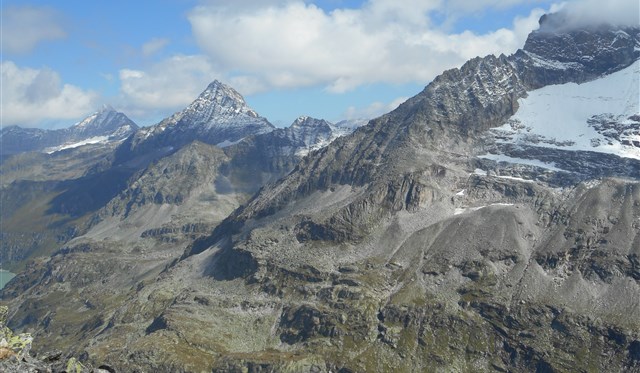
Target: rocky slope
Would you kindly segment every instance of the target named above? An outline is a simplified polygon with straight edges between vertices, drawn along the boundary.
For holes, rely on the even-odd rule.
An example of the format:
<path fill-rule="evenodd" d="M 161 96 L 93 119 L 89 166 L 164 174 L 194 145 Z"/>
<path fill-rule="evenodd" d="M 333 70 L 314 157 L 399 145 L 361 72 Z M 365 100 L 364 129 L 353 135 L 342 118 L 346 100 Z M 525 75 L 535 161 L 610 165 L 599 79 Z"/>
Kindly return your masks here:
<path fill-rule="evenodd" d="M 48 152 L 48 153 L 94 143 L 123 140 L 138 129 L 137 125 L 125 115 L 108 106 L 104 106 L 97 112 L 68 128 L 56 130 L 46 130 L 34 128 L 23 128 L 16 126 L 4 127 L 0 133 L 1 148 L 3 156 L 25 152 Z"/>
<path fill-rule="evenodd" d="M 583 149 L 555 149 L 530 143 L 529 152 L 496 138 L 495 130 L 514 118 L 536 92 L 551 85 L 579 83 L 587 90 L 590 83 L 628 71 L 640 57 L 640 28 L 603 27 L 558 30 L 563 14 L 542 17 L 540 30 L 532 32 L 523 49 L 510 56 L 475 58 L 458 69 L 448 70 L 400 107 L 303 158 L 284 178 L 263 188 L 210 232 L 187 244 L 142 247 L 130 242 L 119 246 L 98 240 L 70 245 L 18 275 L 3 292 L 3 299 L 13 306 L 12 327 L 35 331 L 52 348 L 60 348 L 89 362 L 106 362 L 120 370 L 173 371 L 541 371 L 631 371 L 640 369 L 640 224 L 640 183 L 637 178 L 638 159 Z M 165 192 L 169 181 L 152 190 L 130 184 L 128 201 L 179 195 Z M 253 136 L 224 150 L 227 158 L 249 153 L 242 143 L 258 144 L 269 134 Z M 593 162 L 609 167 L 619 161 L 627 165 L 610 174 L 594 173 Z M 210 187 L 211 179 L 197 177 L 193 184 L 178 176 L 189 188 Z M 160 163 L 144 174 L 156 179 L 171 167 Z M 206 163 L 216 167 L 220 151 L 216 149 Z M 613 96 L 624 99 L 632 91 L 622 90 Z M 266 163 L 276 170 L 284 163 Z M 486 154 L 504 156 L 497 161 Z"/>

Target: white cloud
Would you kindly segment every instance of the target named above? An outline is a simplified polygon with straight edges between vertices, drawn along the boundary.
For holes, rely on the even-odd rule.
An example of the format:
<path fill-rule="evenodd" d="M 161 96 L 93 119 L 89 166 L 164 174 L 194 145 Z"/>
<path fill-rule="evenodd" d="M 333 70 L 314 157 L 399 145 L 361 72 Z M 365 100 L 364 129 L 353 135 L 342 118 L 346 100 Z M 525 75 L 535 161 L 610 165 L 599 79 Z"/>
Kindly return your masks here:
<path fill-rule="evenodd" d="M 177 109 L 189 104 L 217 76 L 213 66 L 207 57 L 195 55 L 191 56 L 177 55 L 153 65 L 145 70 L 121 69 L 119 75 L 121 84 L 122 104 L 124 110 L 133 115 L 144 115 L 145 111 L 157 109 Z"/>
<path fill-rule="evenodd" d="M 572 27 L 577 27 L 589 24 L 600 24 L 605 23 L 638 27 L 640 24 L 640 2 L 637 0 L 609 0 L 605 2 L 597 0 L 574 0 L 566 3 L 562 10 L 567 16 L 567 23 L 563 26 Z"/>
<path fill-rule="evenodd" d="M 146 57 L 151 56 L 161 51 L 165 46 L 169 44 L 169 39 L 163 38 L 154 38 L 142 45 L 142 54 Z"/>
<path fill-rule="evenodd" d="M 448 13 L 455 14 L 473 14 L 484 11 L 488 9 L 497 9 L 499 10 L 522 4 L 528 4 L 533 5 L 535 4 L 548 3 L 544 0 L 449 0 L 442 2 L 443 10 Z"/>
<path fill-rule="evenodd" d="M 514 20 L 513 27 L 479 35 L 468 31 L 451 35 L 430 24 L 429 12 L 444 8 L 444 0 L 409 0 L 401 2 L 394 0 L 370 0 L 360 9 L 337 9 L 328 13 L 312 4 L 296 1 L 252 7 L 224 7 L 215 2 L 203 5 L 193 10 L 188 17 L 198 44 L 216 63 L 220 71 L 246 83 L 245 92 L 251 93 L 263 90 L 323 85 L 331 92 L 344 92 L 366 83 L 378 82 L 387 83 L 428 82 L 444 70 L 464 63 L 469 58 L 495 53 L 511 53 L 523 45 L 528 33 L 537 26 L 537 20 L 544 12 L 540 9 L 534 10 L 528 17 Z M 486 0 L 486 6 L 499 6 L 497 1 Z M 509 0 L 514 3 L 528 0 Z"/>
<path fill-rule="evenodd" d="M 2 24 L 3 48 L 10 53 L 22 54 L 30 52 L 39 42 L 60 39 L 66 37 L 66 33 L 62 26 L 58 15 L 54 10 L 44 7 L 39 7 L 25 6 L 23 7 L 8 7 L 2 10 L 2 16 L 3 20 Z"/>
<path fill-rule="evenodd" d="M 399 97 L 388 103 L 378 102 L 374 102 L 366 107 L 362 108 L 351 106 L 343 113 L 342 117 L 349 120 L 356 119 L 372 119 L 391 111 L 396 109 L 397 107 L 408 99 L 408 97 Z"/>
<path fill-rule="evenodd" d="M 3 126 L 16 124 L 29 126 L 43 120 L 76 119 L 89 113 L 96 108 L 98 96 L 95 92 L 83 90 L 75 86 L 67 84 L 62 85 L 59 73 L 47 68 L 37 69 L 19 67 L 13 61 L 2 61 L 1 66 L 2 90 L 2 101 L 1 120 Z"/>

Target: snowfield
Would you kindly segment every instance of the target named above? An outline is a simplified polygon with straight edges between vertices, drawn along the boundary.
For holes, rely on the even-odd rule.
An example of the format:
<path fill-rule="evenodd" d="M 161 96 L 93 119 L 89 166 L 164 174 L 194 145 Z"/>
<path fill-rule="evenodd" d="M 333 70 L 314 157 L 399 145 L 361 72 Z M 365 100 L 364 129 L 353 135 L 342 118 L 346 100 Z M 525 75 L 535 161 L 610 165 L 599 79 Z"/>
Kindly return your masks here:
<path fill-rule="evenodd" d="M 519 108 L 515 115 L 502 126 L 491 130 L 497 138 L 497 144 L 512 143 L 518 145 L 526 145 L 567 150 L 591 151 L 612 154 L 628 158 L 640 159 L 640 61 L 636 61 L 630 66 L 622 70 L 595 80 L 581 84 L 570 83 L 549 86 L 530 92 L 528 97 L 518 100 Z M 488 159 L 496 155 L 487 155 Z"/>
<path fill-rule="evenodd" d="M 106 143 L 109 141 L 109 136 L 96 136 L 78 142 L 65 144 L 55 147 L 45 149 L 46 154 L 52 154 L 52 153 L 68 149 L 76 148 L 82 146 L 91 144 Z"/>

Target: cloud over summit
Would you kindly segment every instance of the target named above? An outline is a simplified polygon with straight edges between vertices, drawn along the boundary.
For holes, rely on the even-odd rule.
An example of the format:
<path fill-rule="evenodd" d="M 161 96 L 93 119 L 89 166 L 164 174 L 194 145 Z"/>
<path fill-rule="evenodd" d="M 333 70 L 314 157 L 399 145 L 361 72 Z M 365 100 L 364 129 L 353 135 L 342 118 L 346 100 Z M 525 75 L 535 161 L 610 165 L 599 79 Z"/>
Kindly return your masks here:
<path fill-rule="evenodd" d="M 610 0 L 606 1 L 590 0 L 583 0 L 579 1 L 568 2 L 561 12 L 566 15 L 568 21 L 575 27 L 579 27 L 591 24 L 596 25 L 605 23 L 615 25 L 640 27 L 640 2 L 636 0 Z"/>

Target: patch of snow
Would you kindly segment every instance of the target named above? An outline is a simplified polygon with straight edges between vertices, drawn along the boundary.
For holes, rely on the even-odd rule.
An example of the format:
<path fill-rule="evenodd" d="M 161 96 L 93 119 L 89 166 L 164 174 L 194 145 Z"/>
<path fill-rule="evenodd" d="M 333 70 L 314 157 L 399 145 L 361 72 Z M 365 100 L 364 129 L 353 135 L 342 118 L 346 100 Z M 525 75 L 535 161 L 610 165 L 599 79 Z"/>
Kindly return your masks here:
<path fill-rule="evenodd" d="M 465 208 L 455 208 L 454 213 L 454 215 L 459 215 L 463 213 L 468 210 Z"/>
<path fill-rule="evenodd" d="M 95 112 L 97 113 L 95 113 L 91 115 L 79 122 L 74 125 L 73 127 L 79 128 L 83 128 L 92 123 L 97 117 L 99 113 Z"/>
<path fill-rule="evenodd" d="M 456 193 L 456 196 L 463 196 L 465 195 L 465 191 L 467 190 L 464 189 Z"/>
<path fill-rule="evenodd" d="M 97 137 L 92 137 L 78 142 L 60 145 L 60 146 L 48 148 L 44 150 L 45 153 L 50 154 L 67 149 L 76 148 L 85 145 L 101 143 L 105 143 L 108 142 L 109 138 L 108 136 L 95 136 Z"/>
<path fill-rule="evenodd" d="M 473 173 L 473 174 L 481 176 L 488 176 L 488 171 L 487 171 L 480 169 L 475 169 Z"/>
<path fill-rule="evenodd" d="M 568 150 L 593 151 L 617 155 L 621 157 L 640 159 L 640 147 L 623 143 L 605 136 L 588 123 L 592 118 L 607 115 L 621 121 L 640 113 L 640 60 L 623 70 L 583 84 L 570 83 L 545 87 L 529 92 L 529 96 L 518 100 L 519 108 L 515 115 L 505 124 L 491 131 L 499 138 L 498 143 L 513 143 Z"/>
<path fill-rule="evenodd" d="M 227 146 L 235 145 L 245 139 L 243 138 L 240 139 L 235 141 L 232 141 L 226 140 L 222 142 L 215 145 L 216 146 L 222 148 L 229 147 Z"/>

